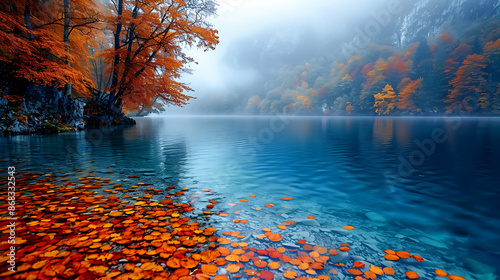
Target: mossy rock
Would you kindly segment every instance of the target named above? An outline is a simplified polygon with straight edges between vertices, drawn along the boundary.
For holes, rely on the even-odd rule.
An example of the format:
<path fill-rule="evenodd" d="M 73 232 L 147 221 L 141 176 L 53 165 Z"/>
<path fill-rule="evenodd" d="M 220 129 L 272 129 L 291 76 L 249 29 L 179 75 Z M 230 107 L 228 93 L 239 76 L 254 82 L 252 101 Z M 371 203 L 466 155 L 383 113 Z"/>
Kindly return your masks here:
<path fill-rule="evenodd" d="M 46 121 L 42 123 L 42 127 L 47 130 L 53 132 L 58 132 L 60 131 L 59 127 Z"/>

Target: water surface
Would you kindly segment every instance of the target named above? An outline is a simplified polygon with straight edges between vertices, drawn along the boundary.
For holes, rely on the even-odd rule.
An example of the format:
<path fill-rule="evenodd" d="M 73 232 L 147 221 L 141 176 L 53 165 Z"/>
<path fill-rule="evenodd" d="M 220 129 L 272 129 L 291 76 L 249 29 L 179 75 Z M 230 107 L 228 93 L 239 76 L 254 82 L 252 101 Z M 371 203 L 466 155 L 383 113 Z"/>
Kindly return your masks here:
<path fill-rule="evenodd" d="M 71 172 L 81 169 L 119 181 L 131 175 L 139 175 L 141 181 L 152 182 L 160 186 L 180 186 L 200 191 L 210 189 L 229 211 L 244 210 L 241 216 L 252 221 L 246 226 L 260 234 L 263 226 L 276 224 L 276 219 L 301 220 L 312 214 L 321 226 L 304 226 L 288 233 L 291 239 L 306 238 L 311 242 L 324 243 L 348 240 L 372 252 L 358 254 L 368 261 L 385 249 L 407 249 L 420 254 L 431 262 L 422 268 L 412 263 L 404 265 L 422 270 L 425 279 L 434 279 L 433 268 L 447 269 L 468 279 L 496 279 L 500 263 L 500 120 L 477 118 L 404 118 L 214 117 L 200 116 L 140 118 L 137 125 L 130 128 L 93 130 L 49 136 L 14 136 L 0 138 L 0 149 L 4 165 L 15 165 L 19 172 L 35 171 L 44 173 Z M 250 194 L 258 195 L 251 203 L 232 208 L 226 204 L 246 197 Z M 277 211 L 247 211 L 267 203 L 275 203 Z M 212 221 L 229 230 L 239 227 L 215 216 Z M 341 230 L 346 224 L 357 229 L 350 234 Z M 289 195 L 293 200 L 284 205 L 279 198 Z M 204 205 L 205 201 L 193 199 L 193 203 Z"/>

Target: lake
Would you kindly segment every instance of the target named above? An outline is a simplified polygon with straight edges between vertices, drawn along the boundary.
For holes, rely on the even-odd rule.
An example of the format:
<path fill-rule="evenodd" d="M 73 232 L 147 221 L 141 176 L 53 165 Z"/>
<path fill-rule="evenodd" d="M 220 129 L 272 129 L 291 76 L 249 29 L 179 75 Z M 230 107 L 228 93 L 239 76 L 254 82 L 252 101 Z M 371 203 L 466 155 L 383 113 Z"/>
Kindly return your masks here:
<path fill-rule="evenodd" d="M 187 188 L 194 193 L 190 201 L 195 208 L 204 208 L 210 199 L 219 201 L 214 210 L 232 214 L 229 218 L 216 215 L 192 217 L 223 231 L 238 230 L 247 234 L 246 242 L 258 248 L 263 227 L 279 231 L 290 248 L 296 248 L 298 239 L 329 248 L 343 242 L 351 244 L 351 251 L 334 262 L 361 260 L 381 266 L 391 266 L 398 274 L 413 270 L 423 279 L 435 279 L 434 269 L 442 269 L 469 279 L 496 279 L 500 274 L 500 119 L 476 118 L 431 118 L 264 117 L 244 117 L 186 116 L 182 117 L 149 117 L 137 119 L 138 125 L 129 128 L 101 129 L 47 136 L 13 136 L 0 138 L 1 168 L 14 165 L 19 172 L 70 173 L 75 177 L 93 174 L 131 185 L 137 182 L 150 182 L 162 189 L 168 186 Z M 383 258 L 386 249 L 407 251 L 422 257 L 427 261 L 407 260 L 392 262 Z M 277 230 L 276 225 L 290 219 L 298 224 Z M 235 216 L 249 223 L 232 223 Z M 201 195 L 204 190 L 211 190 L 210 198 Z M 338 267 L 339 275 L 350 275 Z M 355 230 L 343 228 L 351 225 Z M 292 197 L 287 202 L 282 197 Z M 131 174 L 140 178 L 128 178 Z"/>

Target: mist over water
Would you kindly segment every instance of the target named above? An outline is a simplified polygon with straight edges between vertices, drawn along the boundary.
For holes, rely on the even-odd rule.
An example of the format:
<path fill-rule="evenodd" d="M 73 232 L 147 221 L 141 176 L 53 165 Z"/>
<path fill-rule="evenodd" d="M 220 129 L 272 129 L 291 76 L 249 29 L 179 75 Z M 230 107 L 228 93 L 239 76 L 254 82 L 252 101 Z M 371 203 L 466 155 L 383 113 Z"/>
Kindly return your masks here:
<path fill-rule="evenodd" d="M 248 98 L 256 94 L 264 94 L 281 72 L 286 71 L 285 67 L 294 67 L 311 59 L 331 60 L 335 53 L 339 53 L 342 43 L 351 38 L 358 26 L 362 28 L 369 21 L 375 19 L 377 11 L 386 8 L 390 1 L 383 0 L 371 1 L 358 0 L 349 2 L 320 0 L 316 1 L 273 1 L 254 0 L 250 1 L 221 1 L 219 14 L 213 21 L 214 27 L 219 31 L 220 43 L 215 51 L 205 52 L 194 50 L 188 53 L 199 63 L 192 66 L 193 75 L 184 75 L 182 80 L 190 85 L 195 91 L 196 100 L 182 110 L 170 107 L 166 114 L 179 114 L 218 113 L 243 114 Z M 229 103 L 236 108 L 220 108 L 219 112 L 206 108 L 206 103 Z"/>

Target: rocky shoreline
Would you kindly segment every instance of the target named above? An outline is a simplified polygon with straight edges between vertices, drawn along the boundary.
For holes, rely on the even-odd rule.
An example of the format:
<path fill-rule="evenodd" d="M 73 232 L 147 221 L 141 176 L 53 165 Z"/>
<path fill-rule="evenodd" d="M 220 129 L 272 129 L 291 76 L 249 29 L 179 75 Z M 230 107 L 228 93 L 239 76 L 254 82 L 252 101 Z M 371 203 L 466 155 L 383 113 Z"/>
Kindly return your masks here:
<path fill-rule="evenodd" d="M 90 128 L 125 125 L 123 126 L 135 125 L 136 121 L 120 113 L 114 112 L 107 110 L 106 106 L 95 101 L 84 98 L 74 98 L 70 96 L 64 96 L 63 91 L 57 88 L 45 86 L 29 85 L 26 89 L 24 96 L 9 94 L 0 95 L 0 132 L 5 135 L 26 134 L 49 134 L 62 132 L 83 130 L 85 128 Z"/>

